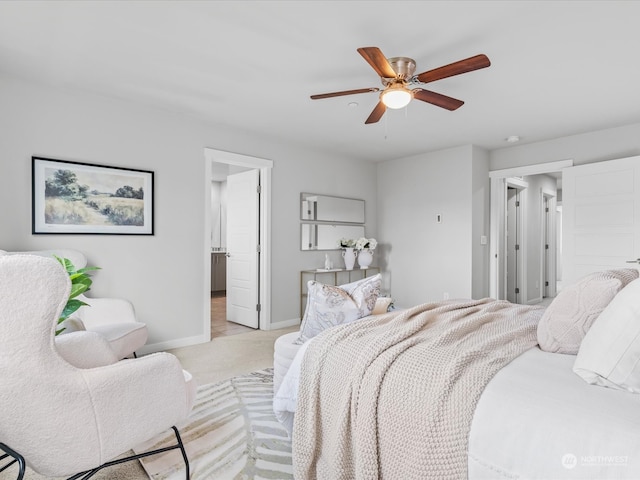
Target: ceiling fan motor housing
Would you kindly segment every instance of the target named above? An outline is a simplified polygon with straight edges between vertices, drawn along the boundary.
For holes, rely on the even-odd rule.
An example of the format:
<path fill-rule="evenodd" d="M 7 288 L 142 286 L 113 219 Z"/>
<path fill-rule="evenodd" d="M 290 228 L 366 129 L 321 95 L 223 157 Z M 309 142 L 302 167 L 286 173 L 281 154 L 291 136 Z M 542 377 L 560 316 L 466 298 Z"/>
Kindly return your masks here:
<path fill-rule="evenodd" d="M 415 72 L 416 66 L 416 62 L 412 58 L 404 57 L 393 57 L 388 59 L 388 61 L 391 66 L 396 73 L 398 78 L 407 79 L 411 79 Z"/>

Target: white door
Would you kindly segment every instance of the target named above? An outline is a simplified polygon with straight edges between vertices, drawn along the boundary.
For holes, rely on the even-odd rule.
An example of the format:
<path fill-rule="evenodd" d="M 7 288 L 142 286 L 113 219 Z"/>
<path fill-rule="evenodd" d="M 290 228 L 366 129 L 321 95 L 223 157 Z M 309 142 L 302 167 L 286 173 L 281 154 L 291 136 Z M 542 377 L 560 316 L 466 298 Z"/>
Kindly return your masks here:
<path fill-rule="evenodd" d="M 520 196 L 519 192 L 516 188 L 510 187 L 507 190 L 506 234 L 506 251 L 507 279 L 506 284 L 507 288 L 506 299 L 512 303 L 519 303 L 520 297 L 520 286 L 518 281 L 519 275 L 519 266 L 518 262 L 519 258 L 520 238 L 521 233 L 518 227 L 520 223 L 519 215 L 520 209 Z"/>
<path fill-rule="evenodd" d="M 588 273 L 608 269 L 634 266 L 638 268 L 638 263 L 626 263 L 640 258 L 640 156 L 567 168 L 563 170 L 563 285 L 571 284 Z"/>
<path fill-rule="evenodd" d="M 227 320 L 254 328 L 259 328 L 259 288 L 258 283 L 259 273 L 258 269 L 259 261 L 259 170 L 255 169 L 227 176 Z"/>
<path fill-rule="evenodd" d="M 556 296 L 557 292 L 557 272 L 558 254 L 560 249 L 559 244 L 559 240 L 560 230 L 557 226 L 557 211 L 556 196 L 557 192 L 547 192 L 543 190 L 542 195 L 541 227 L 542 239 L 541 246 L 542 250 L 541 259 L 541 282 L 543 298 L 551 298 Z"/>
<path fill-rule="evenodd" d="M 542 220 L 541 224 L 542 230 L 542 244 L 543 252 L 541 257 L 542 286 L 543 298 L 546 298 L 550 296 L 550 284 L 551 262 L 550 250 L 551 240 L 550 213 L 550 201 L 548 196 L 543 195 L 543 202 L 541 216 Z"/>

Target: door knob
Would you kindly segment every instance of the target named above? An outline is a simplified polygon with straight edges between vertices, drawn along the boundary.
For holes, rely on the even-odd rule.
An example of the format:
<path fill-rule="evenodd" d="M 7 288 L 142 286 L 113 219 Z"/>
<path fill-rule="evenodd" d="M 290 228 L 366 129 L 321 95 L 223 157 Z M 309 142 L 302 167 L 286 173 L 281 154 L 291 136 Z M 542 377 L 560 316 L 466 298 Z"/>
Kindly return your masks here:
<path fill-rule="evenodd" d="M 230 257 L 231 256 L 230 253 L 226 253 L 225 255 L 226 257 Z M 639 260 L 640 262 L 640 259 Z"/>

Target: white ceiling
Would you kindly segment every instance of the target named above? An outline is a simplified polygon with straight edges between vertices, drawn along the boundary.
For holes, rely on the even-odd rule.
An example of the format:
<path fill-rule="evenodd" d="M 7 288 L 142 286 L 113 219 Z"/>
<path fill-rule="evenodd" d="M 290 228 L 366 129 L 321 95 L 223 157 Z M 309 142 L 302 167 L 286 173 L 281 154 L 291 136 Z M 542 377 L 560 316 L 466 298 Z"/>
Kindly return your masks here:
<path fill-rule="evenodd" d="M 181 112 L 327 153 L 376 161 L 471 143 L 490 149 L 506 147 L 505 137 L 519 134 L 522 144 L 621 125 L 640 122 L 639 1 L 392 1 L 121 1 L 5 1 L 0 1 L 0 72 L 68 88 L 76 88 Z M 376 74 L 355 49 L 366 46 L 378 46 L 387 57 L 406 56 L 416 59 L 418 73 L 481 53 L 488 55 L 491 67 L 429 84 L 427 88 L 467 102 L 453 113 L 415 100 L 404 110 L 388 111 L 378 124 L 363 125 L 379 97 L 373 93 L 310 101 L 311 94 L 381 86 Z"/>

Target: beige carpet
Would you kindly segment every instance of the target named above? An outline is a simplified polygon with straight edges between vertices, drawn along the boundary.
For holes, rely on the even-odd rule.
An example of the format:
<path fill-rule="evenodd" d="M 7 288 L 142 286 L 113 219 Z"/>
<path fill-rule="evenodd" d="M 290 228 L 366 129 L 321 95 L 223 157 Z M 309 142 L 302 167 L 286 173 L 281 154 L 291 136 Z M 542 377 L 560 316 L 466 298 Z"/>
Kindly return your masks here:
<path fill-rule="evenodd" d="M 291 327 L 286 329 L 267 331 L 254 331 L 231 336 L 214 338 L 209 343 L 169 350 L 180 359 L 184 369 L 192 373 L 196 381 L 200 385 L 215 383 L 240 375 L 267 368 L 273 367 L 273 344 L 279 336 L 298 329 L 300 327 Z M 148 476 L 137 461 L 113 467 L 96 474 L 92 479 L 99 480 L 147 480 Z M 0 480 L 14 480 L 17 474 L 13 467 L 8 471 L 0 473 Z M 48 478 L 37 474 L 28 468 L 24 480 L 44 480 Z"/>

